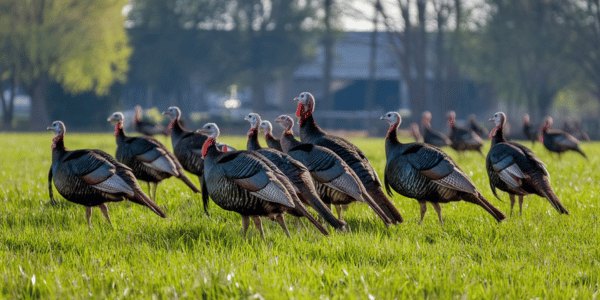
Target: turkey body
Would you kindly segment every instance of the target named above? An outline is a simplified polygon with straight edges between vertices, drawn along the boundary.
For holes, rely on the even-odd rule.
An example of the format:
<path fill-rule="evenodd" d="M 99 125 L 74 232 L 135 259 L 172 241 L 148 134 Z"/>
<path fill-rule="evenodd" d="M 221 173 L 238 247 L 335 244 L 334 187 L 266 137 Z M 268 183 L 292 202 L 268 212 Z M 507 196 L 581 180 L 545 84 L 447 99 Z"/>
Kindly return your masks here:
<path fill-rule="evenodd" d="M 322 201 L 317 193 L 316 189 L 308 169 L 301 163 L 290 156 L 280 151 L 273 149 L 265 149 L 261 147 L 258 141 L 258 128 L 251 128 L 248 133 L 247 149 L 258 153 L 262 155 L 270 161 L 286 175 L 294 186 L 294 191 L 302 202 L 314 208 L 320 216 L 336 229 L 344 229 L 345 223 L 336 219 Z M 303 216 L 303 211 L 291 210 L 290 214 L 298 217 Z"/>
<path fill-rule="evenodd" d="M 403 220 L 398 210 L 383 192 L 381 183 L 375 171 L 368 160 L 365 154 L 356 146 L 343 138 L 327 134 L 316 123 L 313 117 L 313 113 L 315 105 L 314 97 L 309 93 L 303 91 L 296 99 L 298 105 L 296 114 L 299 119 L 301 142 L 313 144 L 324 147 L 332 151 L 345 161 L 349 167 L 353 170 L 363 185 L 370 196 L 384 212 L 387 217 L 395 224 L 401 223 Z"/>
<path fill-rule="evenodd" d="M 385 142 L 386 160 L 384 183 L 389 194 L 392 189 L 404 196 L 418 200 L 421 205 L 421 222 L 426 210 L 425 202 L 431 202 L 438 213 L 439 220 L 442 224 L 440 203 L 463 200 L 479 205 L 494 217 L 498 222 L 505 218 L 503 214 L 493 206 L 478 192 L 473 184 L 451 158 L 437 148 L 421 143 L 402 143 L 398 141 L 396 131 L 401 119 L 397 113 L 389 112 L 382 118 L 391 122 Z"/>
<path fill-rule="evenodd" d="M 56 120 L 50 128 L 56 130 L 58 134 L 53 140 L 52 151 L 52 164 L 50 170 L 49 177 L 53 182 L 58 192 L 69 201 L 88 207 L 87 216 L 90 227 L 91 207 L 99 206 L 109 222 L 108 212 L 104 203 L 121 201 L 127 199 L 135 203 L 146 206 L 161 217 L 165 217 L 164 212 L 147 196 L 143 193 L 130 168 L 124 165 L 105 152 L 93 149 L 85 149 L 70 151 L 64 147 L 64 124 Z"/>
<path fill-rule="evenodd" d="M 537 158 L 531 150 L 519 143 L 507 141 L 504 137 L 503 132 L 503 127 L 506 117 L 504 113 L 499 112 L 494 115 L 496 126 L 492 132 L 492 145 L 486 159 L 486 168 L 489 179 L 490 186 L 494 194 L 497 198 L 496 188 L 509 193 L 511 202 L 511 215 L 515 201 L 514 196 L 519 196 L 520 212 L 522 209 L 523 195 L 535 194 L 546 199 L 561 213 L 568 214 L 568 210 L 564 207 L 550 185 L 549 174 L 543 162 Z"/>

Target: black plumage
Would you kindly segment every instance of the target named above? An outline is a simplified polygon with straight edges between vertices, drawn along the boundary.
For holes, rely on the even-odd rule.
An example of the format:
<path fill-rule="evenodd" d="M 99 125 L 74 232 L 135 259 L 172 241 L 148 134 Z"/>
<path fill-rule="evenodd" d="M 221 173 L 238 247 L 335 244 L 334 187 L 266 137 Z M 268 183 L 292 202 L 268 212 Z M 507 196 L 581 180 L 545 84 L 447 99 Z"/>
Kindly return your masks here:
<path fill-rule="evenodd" d="M 507 141 L 504 136 L 503 131 L 504 124 L 506 123 L 506 114 L 499 112 L 494 114 L 492 119 L 495 123 L 495 127 L 492 131 L 492 145 L 486 159 L 486 167 L 489 178 L 490 186 L 495 196 L 497 197 L 496 187 L 497 188 L 508 193 L 511 201 L 511 216 L 515 201 L 515 195 L 519 197 L 519 214 L 522 210 L 523 197 L 529 194 L 535 194 L 545 198 L 561 213 L 568 214 L 567 210 L 562 204 L 550 185 L 549 174 L 543 162 L 537 158 L 531 150 L 519 143 Z"/>
<path fill-rule="evenodd" d="M 324 147 L 332 151 L 345 161 L 354 171 L 369 194 L 370 196 L 385 213 L 388 218 L 395 224 L 402 222 L 402 217 L 390 199 L 384 193 L 378 176 L 365 155 L 359 148 L 345 139 L 328 134 L 317 125 L 313 117 L 313 113 L 315 108 L 315 100 L 312 94 L 304 92 L 299 94 L 295 99 L 298 103 L 296 115 L 299 119 L 300 133 L 300 137 L 303 142 L 313 144 Z"/>
<path fill-rule="evenodd" d="M 337 205 L 348 204 L 355 201 L 366 202 L 384 222 L 387 226 L 391 221 L 375 201 L 371 198 L 355 173 L 336 153 L 324 147 L 312 144 L 302 143 L 295 139 L 292 132 L 293 123 L 293 119 L 286 115 L 281 115 L 275 120 L 285 129 L 280 140 L 284 152 L 302 163 L 308 170 L 314 179 L 321 199 L 326 203 Z"/>
<path fill-rule="evenodd" d="M 523 117 L 523 133 L 525 138 L 531 142 L 532 146 L 533 146 L 538 139 L 539 137 L 539 133 L 533 125 L 532 127 L 530 120 L 530 116 L 526 113 Z"/>
<path fill-rule="evenodd" d="M 201 132 L 208 135 L 202 149 L 202 155 L 204 159 L 204 180 L 203 199 L 208 195 L 217 205 L 226 210 L 234 211 L 242 215 L 243 234 L 245 235 L 251 216 L 262 237 L 264 237 L 260 216 L 265 216 L 277 221 L 289 237 L 289 232 L 285 223 L 283 214 L 292 210 L 300 212 L 306 217 L 324 234 L 329 234 L 306 209 L 294 192 L 292 184 L 283 173 L 263 156 L 255 152 L 239 151 L 221 152 L 216 146 L 216 139 L 219 135 L 219 130 L 216 124 L 208 123 L 202 127 Z"/>
<path fill-rule="evenodd" d="M 448 122 L 450 130 L 449 138 L 451 142 L 451 147 L 455 150 L 459 152 L 470 151 L 476 151 L 483 155 L 481 148 L 482 148 L 483 144 L 481 137 L 471 130 L 467 128 L 458 127 L 456 124 L 456 115 L 454 111 L 450 111 L 448 114 Z"/>
<path fill-rule="evenodd" d="M 280 141 L 273 136 L 272 131 L 272 126 L 271 122 L 270 122 L 266 120 L 260 122 L 260 129 L 264 132 L 265 136 L 265 140 L 269 148 L 275 149 L 279 151 L 282 151 L 281 145 Z"/>
<path fill-rule="evenodd" d="M 469 116 L 469 118 L 468 125 L 470 130 L 482 138 L 486 138 L 488 132 L 486 128 L 476 120 L 476 116 L 473 114 Z"/>
<path fill-rule="evenodd" d="M 401 122 L 401 116 L 395 112 L 389 112 L 380 118 L 387 121 L 390 125 L 385 141 L 386 163 L 384 182 L 387 190 L 391 195 L 391 188 L 402 195 L 419 201 L 421 208 L 421 222 L 426 211 L 426 202 L 430 202 L 438 214 L 439 221 L 443 224 L 440 203 L 463 200 L 478 205 L 484 209 L 498 221 L 503 220 L 506 216 L 485 199 L 470 180 L 458 166 L 454 163 L 452 159 L 439 149 L 422 143 L 401 143 L 397 137 L 397 129 Z"/>
<path fill-rule="evenodd" d="M 168 150 L 164 145 L 155 139 L 150 137 L 129 137 L 125 135 L 123 127 L 124 119 L 124 115 L 119 112 L 115 112 L 107 120 L 115 125 L 115 135 L 117 147 L 116 152 L 116 157 L 118 161 L 130 167 L 138 180 L 144 181 L 149 183 L 152 199 L 156 202 L 156 189 L 159 183 L 163 180 L 174 176 L 180 179 L 194 192 L 199 193 L 200 191 L 187 177 L 179 161 Z"/>
<path fill-rule="evenodd" d="M 425 111 L 422 115 L 421 123 L 423 131 L 423 141 L 424 143 L 438 147 L 450 146 L 451 142 L 449 138 L 445 135 L 431 128 L 431 122 L 432 116 L 429 111 Z"/>
<path fill-rule="evenodd" d="M 252 151 L 256 151 L 265 157 L 280 169 L 289 179 L 294 187 L 294 191 L 303 203 L 312 207 L 326 221 L 336 229 L 343 229 L 346 224 L 334 217 L 330 210 L 323 202 L 318 195 L 310 174 L 306 167 L 301 163 L 290 156 L 275 149 L 262 148 L 258 140 L 258 128 L 262 121 L 260 115 L 253 113 L 249 113 L 245 118 L 250 124 L 250 128 L 247 134 L 247 150 Z M 302 216 L 302 213 L 297 211 L 290 211 L 294 216 Z"/>
<path fill-rule="evenodd" d="M 543 145 L 550 151 L 558 154 L 559 156 L 563 153 L 567 151 L 574 151 L 578 153 L 587 159 L 587 155 L 582 151 L 579 145 L 579 140 L 564 131 L 555 129 L 551 129 L 553 122 L 552 117 L 546 117 L 544 125 L 542 129 L 542 135 Z"/>
<path fill-rule="evenodd" d="M 135 106 L 134 121 L 134 129 L 138 132 L 146 136 L 152 136 L 160 134 L 165 136 L 168 135 L 168 130 L 163 126 L 152 121 L 143 118 L 143 112 L 141 106 L 137 105 Z"/>
<path fill-rule="evenodd" d="M 62 121 L 56 121 L 47 129 L 55 132 L 52 147 L 52 164 L 48 178 L 52 180 L 57 190 L 63 197 L 72 202 L 86 206 L 86 216 L 89 226 L 91 226 L 91 207 L 98 206 L 110 224 L 110 219 L 106 202 L 117 202 L 126 199 L 138 204 L 146 206 L 159 216 L 165 217 L 164 213 L 148 196 L 144 194 L 137 182 L 130 168 L 120 163 L 108 154 L 100 150 L 88 149 L 69 151 L 64 146 L 64 136 L 66 129 Z"/>

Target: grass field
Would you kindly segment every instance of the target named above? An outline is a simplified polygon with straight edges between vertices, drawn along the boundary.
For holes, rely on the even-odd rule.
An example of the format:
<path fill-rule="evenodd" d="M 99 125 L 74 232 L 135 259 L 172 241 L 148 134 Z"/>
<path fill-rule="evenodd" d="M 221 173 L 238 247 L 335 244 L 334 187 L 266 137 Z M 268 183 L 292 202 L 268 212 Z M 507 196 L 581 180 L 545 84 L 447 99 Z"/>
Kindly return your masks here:
<path fill-rule="evenodd" d="M 577 298 L 585 299 L 598 298 L 600 277 L 600 173 L 600 143 L 590 143 L 582 145 L 591 160 L 587 161 L 576 154 L 563 155 L 562 161 L 552 157 L 538 143 L 533 149 L 548 165 L 554 189 L 572 215 L 560 216 L 546 200 L 533 196 L 526 197 L 523 215 L 516 214 L 499 224 L 481 208 L 464 202 L 442 205 L 446 224 L 441 227 L 431 206 L 422 225 L 418 225 L 419 207 L 418 202 L 395 194 L 394 201 L 406 220 L 403 224 L 387 229 L 366 205 L 354 204 L 347 212 L 346 217 L 352 233 L 334 233 L 327 237 L 293 219 L 287 219 L 293 237 L 287 238 L 275 222 L 265 221 L 266 240 L 261 240 L 256 230 L 252 227 L 246 240 L 240 235 L 241 219 L 237 214 L 224 211 L 211 202 L 211 217 L 203 215 L 200 195 L 194 195 L 180 182 L 170 179 L 159 185 L 157 202 L 167 211 L 168 219 L 162 219 L 143 207 L 124 202 L 109 204 L 114 229 L 103 219 L 98 209 L 94 209 L 93 228 L 88 228 L 83 207 L 66 201 L 59 196 L 60 205 L 50 206 L 47 188 L 47 172 L 51 162 L 51 133 L 38 134 L 1 134 L 0 161 L 0 298 L 249 298 L 253 299 L 296 298 L 322 299 L 411 298 L 543 298 L 554 299 Z M 501 194 L 503 202 L 494 199 L 488 185 L 484 158 L 474 153 L 459 157 L 449 150 L 487 198 L 508 215 L 509 209 L 508 195 Z M 69 149 L 98 148 L 114 153 L 114 138 L 107 134 L 66 134 L 65 143 Z M 385 165 L 383 139 L 355 139 L 356 144 L 364 150 L 380 175 Z M 244 138 L 225 138 L 221 139 L 244 149 Z"/>

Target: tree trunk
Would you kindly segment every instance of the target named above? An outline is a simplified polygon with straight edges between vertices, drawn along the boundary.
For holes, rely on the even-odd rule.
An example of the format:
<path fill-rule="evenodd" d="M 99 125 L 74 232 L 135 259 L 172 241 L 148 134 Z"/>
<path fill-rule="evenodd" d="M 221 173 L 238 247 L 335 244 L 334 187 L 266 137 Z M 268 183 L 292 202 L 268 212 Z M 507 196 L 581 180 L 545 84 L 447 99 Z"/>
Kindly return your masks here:
<path fill-rule="evenodd" d="M 334 110 L 334 102 L 330 90 L 332 77 L 333 59 L 333 35 L 331 22 L 332 14 L 333 0 L 325 0 L 324 5 L 325 17 L 324 15 L 325 31 L 323 41 L 324 56 L 323 73 L 322 101 L 323 105 L 326 110 Z M 330 128 L 333 123 L 330 119 L 325 125 Z"/>
<path fill-rule="evenodd" d="M 30 130 L 42 130 L 48 126 L 50 122 L 48 113 L 46 100 L 47 92 L 48 81 L 45 76 L 41 76 L 34 81 L 29 90 L 29 93 L 31 98 L 30 121 Z"/>

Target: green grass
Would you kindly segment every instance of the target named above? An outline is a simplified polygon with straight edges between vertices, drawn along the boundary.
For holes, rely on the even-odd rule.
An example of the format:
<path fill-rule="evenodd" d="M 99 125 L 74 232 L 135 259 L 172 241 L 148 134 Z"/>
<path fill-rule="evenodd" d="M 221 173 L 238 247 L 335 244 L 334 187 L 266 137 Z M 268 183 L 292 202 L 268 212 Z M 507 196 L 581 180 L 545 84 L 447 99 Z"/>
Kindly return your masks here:
<path fill-rule="evenodd" d="M 419 206 L 416 201 L 395 194 L 394 201 L 405 218 L 404 224 L 386 228 L 365 205 L 355 204 L 347 211 L 346 218 L 352 229 L 352 233 L 334 233 L 328 237 L 322 236 L 307 223 L 287 218 L 293 237 L 287 238 L 275 222 L 265 221 L 266 240 L 261 240 L 256 230 L 252 227 L 246 240 L 240 235 L 241 221 L 239 215 L 224 211 L 211 202 L 211 218 L 203 214 L 200 195 L 194 195 L 180 182 L 170 179 L 159 185 L 158 202 L 167 211 L 168 219 L 160 219 L 148 209 L 125 202 L 109 204 L 114 228 L 108 225 L 98 210 L 94 209 L 92 230 L 86 225 L 84 207 L 66 201 L 59 196 L 60 205 L 50 206 L 47 191 L 47 171 L 51 162 L 50 148 L 52 134 L 1 134 L 0 158 L 0 298 L 256 298 L 365 299 L 372 296 L 376 298 L 550 298 L 598 298 L 600 267 L 599 172 L 600 143 L 583 144 L 590 162 L 574 154 L 563 155 L 562 161 L 552 157 L 538 143 L 533 149 L 548 165 L 554 189 L 572 215 L 560 216 L 546 200 L 533 196 L 526 197 L 522 216 L 514 216 L 499 224 L 481 208 L 462 201 L 443 205 L 445 225 L 441 227 L 431 206 L 423 224 L 418 226 Z M 458 163 L 472 178 L 482 193 L 495 205 L 508 214 L 509 204 L 507 195 L 502 193 L 503 202 L 494 199 L 488 186 L 484 158 L 472 153 L 461 157 L 449 150 Z M 111 134 L 67 134 L 65 142 L 69 149 L 98 148 L 114 153 L 115 145 Z M 377 171 L 382 175 L 385 159 L 382 139 L 354 139 L 358 146 L 365 150 Z M 224 141 L 243 148 L 245 139 L 224 137 Z"/>

